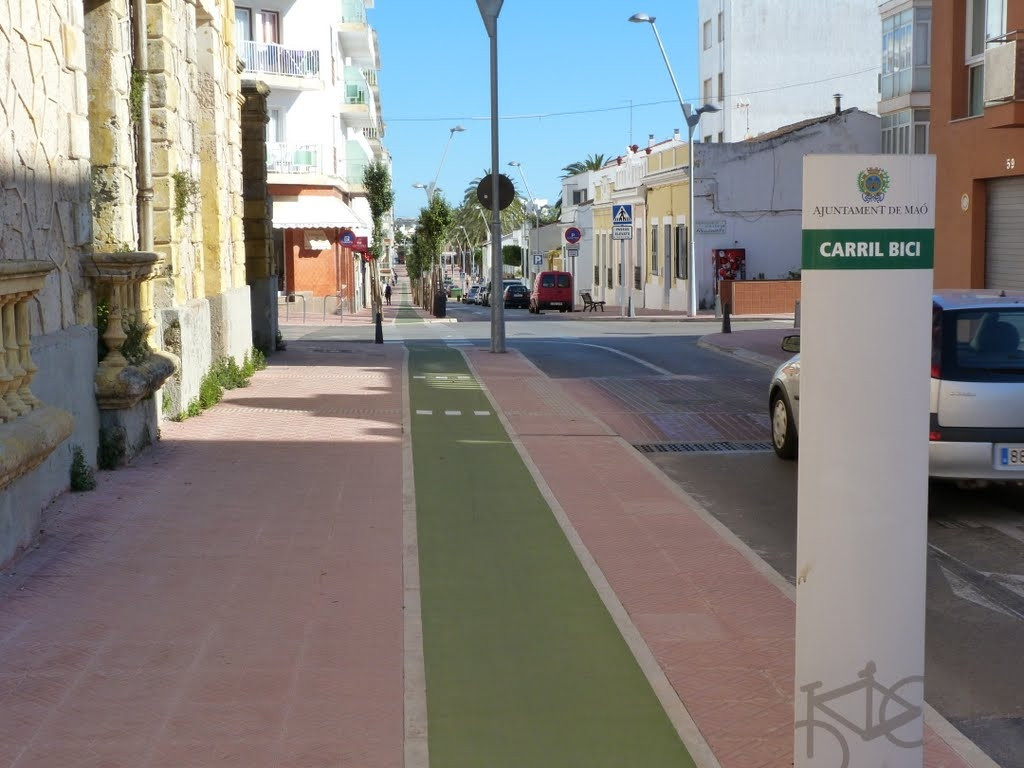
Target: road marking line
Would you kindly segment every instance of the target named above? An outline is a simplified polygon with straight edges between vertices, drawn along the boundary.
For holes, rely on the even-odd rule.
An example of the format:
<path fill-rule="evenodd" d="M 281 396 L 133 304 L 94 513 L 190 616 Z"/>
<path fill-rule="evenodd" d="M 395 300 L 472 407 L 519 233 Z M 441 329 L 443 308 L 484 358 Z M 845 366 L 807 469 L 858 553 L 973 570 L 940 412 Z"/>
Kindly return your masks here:
<path fill-rule="evenodd" d="M 479 416 L 488 416 L 490 415 L 490 411 L 482 410 L 476 410 L 478 411 L 474 411 L 474 415 Z"/>
<path fill-rule="evenodd" d="M 416 379 L 424 379 L 427 377 L 424 375 L 414 375 L 413 378 Z"/>
<path fill-rule="evenodd" d="M 446 410 L 444 415 L 451 416 L 461 416 L 462 414 L 461 410 Z"/>
<path fill-rule="evenodd" d="M 417 415 L 432 415 L 432 410 L 419 410 L 419 409 L 415 411 Z"/>

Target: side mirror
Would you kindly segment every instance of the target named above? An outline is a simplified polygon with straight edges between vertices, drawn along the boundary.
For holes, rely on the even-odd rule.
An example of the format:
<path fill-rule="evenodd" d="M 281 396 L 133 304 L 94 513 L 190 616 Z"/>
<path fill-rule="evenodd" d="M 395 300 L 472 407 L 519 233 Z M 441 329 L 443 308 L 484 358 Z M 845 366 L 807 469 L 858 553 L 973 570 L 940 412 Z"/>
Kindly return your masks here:
<path fill-rule="evenodd" d="M 800 335 L 787 335 L 782 339 L 781 348 L 785 351 L 792 354 L 796 354 L 800 352 Z"/>

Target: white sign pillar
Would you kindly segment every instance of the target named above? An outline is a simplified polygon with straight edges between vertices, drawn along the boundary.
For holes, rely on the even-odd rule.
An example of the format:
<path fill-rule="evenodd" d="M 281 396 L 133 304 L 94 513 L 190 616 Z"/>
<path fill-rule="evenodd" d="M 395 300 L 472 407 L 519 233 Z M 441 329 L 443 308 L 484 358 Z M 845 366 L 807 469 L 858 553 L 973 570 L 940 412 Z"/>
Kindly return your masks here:
<path fill-rule="evenodd" d="M 798 509 L 795 716 L 795 768 L 922 767 L 924 643 L 931 306 L 934 229 L 935 161 L 933 156 L 810 155 L 804 158 Z"/>

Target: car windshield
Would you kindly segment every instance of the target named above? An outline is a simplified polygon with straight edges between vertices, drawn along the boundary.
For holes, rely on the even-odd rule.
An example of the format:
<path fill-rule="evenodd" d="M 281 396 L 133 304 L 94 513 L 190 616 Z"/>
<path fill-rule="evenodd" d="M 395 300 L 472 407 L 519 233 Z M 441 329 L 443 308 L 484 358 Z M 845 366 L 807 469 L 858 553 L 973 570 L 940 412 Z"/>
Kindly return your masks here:
<path fill-rule="evenodd" d="M 1016 373 L 1024 373 L 1024 353 L 1021 349 L 1021 341 L 1024 336 L 1024 306 L 1014 307 L 967 309 L 951 313 L 955 337 L 953 360 L 956 368 L 965 373 L 973 371 Z M 946 330 L 952 330 L 950 325 L 945 325 Z M 945 351 L 950 351 L 948 343 Z"/>

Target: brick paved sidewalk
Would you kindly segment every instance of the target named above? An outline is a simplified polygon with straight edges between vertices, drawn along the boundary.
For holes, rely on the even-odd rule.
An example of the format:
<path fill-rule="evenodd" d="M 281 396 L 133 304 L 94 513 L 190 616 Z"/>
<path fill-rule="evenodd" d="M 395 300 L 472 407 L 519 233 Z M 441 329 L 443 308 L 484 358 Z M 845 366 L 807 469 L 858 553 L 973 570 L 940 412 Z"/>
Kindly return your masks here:
<path fill-rule="evenodd" d="M 228 392 L 224 402 L 199 416 L 163 426 L 163 439 L 129 467 L 101 475 L 96 491 L 59 497 L 47 514 L 42 544 L 0 579 L 0 766 L 18 768 L 398 768 L 403 765 L 403 489 L 402 482 L 403 350 L 400 346 L 352 344 L 344 355 L 304 351 L 296 344 L 255 377 L 249 388 Z"/>
<path fill-rule="evenodd" d="M 487 389 L 626 612 L 722 768 L 776 768 L 792 764 L 795 606 L 787 585 L 767 574 L 767 566 L 719 527 L 639 453 L 581 407 L 560 383 L 547 378 L 515 351 L 501 356 L 480 350 L 468 350 L 465 355 Z M 925 760 L 926 768 L 962 768 L 968 765 L 931 727 L 926 727 Z"/>

